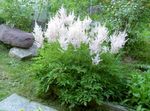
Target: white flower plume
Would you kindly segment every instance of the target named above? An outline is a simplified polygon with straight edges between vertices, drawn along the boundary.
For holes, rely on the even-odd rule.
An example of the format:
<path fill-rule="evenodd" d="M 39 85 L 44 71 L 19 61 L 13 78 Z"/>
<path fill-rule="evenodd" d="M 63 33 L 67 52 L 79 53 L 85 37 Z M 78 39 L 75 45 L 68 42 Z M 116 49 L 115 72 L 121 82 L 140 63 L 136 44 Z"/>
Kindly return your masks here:
<path fill-rule="evenodd" d="M 100 61 L 102 61 L 100 58 L 99 54 L 97 54 L 93 59 L 92 57 L 92 62 L 94 65 L 98 65 Z"/>
<path fill-rule="evenodd" d="M 38 22 L 35 22 L 35 26 L 33 31 L 33 35 L 35 39 L 35 43 L 37 44 L 38 48 L 41 48 L 43 44 L 44 39 L 43 34 L 42 28 L 36 23 Z"/>
<path fill-rule="evenodd" d="M 93 34 L 91 35 L 95 37 L 92 39 L 91 40 L 90 44 L 89 42 L 89 47 L 91 54 L 91 55 L 99 53 L 102 51 L 102 46 L 104 41 L 105 42 L 108 38 L 108 29 L 106 27 L 99 24 L 97 24 L 94 28 L 91 33 Z"/>
<path fill-rule="evenodd" d="M 90 24 L 91 23 L 86 20 L 88 19 L 84 19 L 82 22 L 79 18 L 68 28 L 68 39 L 71 44 L 76 48 L 80 47 L 80 44 L 83 43 L 88 43 L 89 40 L 86 32 L 86 29 Z"/>
<path fill-rule="evenodd" d="M 56 16 L 53 18 L 51 18 L 47 25 L 47 29 L 45 33 L 45 36 L 48 40 L 48 42 L 55 42 L 58 36 L 59 28 L 60 30 L 61 24 L 60 19 Z"/>
<path fill-rule="evenodd" d="M 60 28 L 59 32 L 59 36 L 58 41 L 60 45 L 60 46 L 63 50 L 67 50 L 68 48 L 68 41 L 67 34 L 68 30 L 64 25 Z"/>
<path fill-rule="evenodd" d="M 111 53 L 118 53 L 119 52 L 119 48 L 120 50 L 125 44 L 127 40 L 126 41 L 127 34 L 124 30 L 123 32 L 119 32 L 117 35 L 116 31 L 110 38 L 111 44 Z"/>

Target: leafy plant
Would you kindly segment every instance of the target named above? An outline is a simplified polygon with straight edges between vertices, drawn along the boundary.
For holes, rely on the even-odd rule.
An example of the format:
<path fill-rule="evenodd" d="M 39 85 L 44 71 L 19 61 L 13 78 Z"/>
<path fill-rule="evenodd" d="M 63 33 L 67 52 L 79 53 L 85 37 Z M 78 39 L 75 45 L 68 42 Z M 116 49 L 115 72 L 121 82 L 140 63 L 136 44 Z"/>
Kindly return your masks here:
<path fill-rule="evenodd" d="M 137 109 L 141 109 L 139 108 L 144 109 L 144 108 L 146 109 L 150 109 L 150 85 L 149 86 L 150 82 L 150 75 L 149 75 L 150 73 L 149 72 L 145 72 L 141 74 L 137 73 L 133 73 L 131 76 L 131 78 L 128 82 L 129 87 L 128 98 L 128 104 L 132 105 L 137 107 Z"/>
<path fill-rule="evenodd" d="M 0 24 L 3 24 L 5 21 L 0 15 Z"/>
<path fill-rule="evenodd" d="M 85 47 L 83 46 L 75 51 L 73 51 L 71 46 L 67 51 L 66 51 L 62 53 L 59 48 L 59 44 L 50 44 L 52 45 L 47 44 L 40 52 L 40 56 L 34 60 L 36 60 L 36 61 L 33 66 L 33 68 L 37 75 L 37 79 L 38 79 L 40 84 L 39 89 L 40 93 L 44 96 L 55 97 L 59 99 L 62 103 L 62 104 L 66 104 L 70 106 L 70 108 L 71 108 L 79 106 L 89 106 L 99 104 L 103 101 L 118 101 L 118 102 L 124 98 L 124 95 L 126 91 L 126 80 L 120 64 L 117 58 L 114 56 L 110 54 L 104 54 L 102 55 L 103 61 L 98 65 L 92 65 L 90 60 L 89 51 L 84 49 Z"/>

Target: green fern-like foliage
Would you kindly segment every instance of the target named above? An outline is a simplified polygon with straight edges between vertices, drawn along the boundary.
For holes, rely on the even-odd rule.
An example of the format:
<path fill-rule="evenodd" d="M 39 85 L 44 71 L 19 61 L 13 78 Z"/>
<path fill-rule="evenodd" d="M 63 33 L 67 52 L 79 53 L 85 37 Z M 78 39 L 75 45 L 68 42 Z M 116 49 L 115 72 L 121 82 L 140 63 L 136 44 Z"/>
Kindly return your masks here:
<path fill-rule="evenodd" d="M 108 54 L 104 54 L 102 55 L 103 61 L 98 65 L 93 65 L 89 53 L 89 49 L 86 48 L 86 45 L 82 45 L 79 49 L 73 50 L 73 46 L 69 46 L 69 49 L 65 52 L 60 49 L 58 43 L 53 43 L 55 44 L 46 44 L 44 48 L 40 50 L 40 56 L 35 59 L 35 62 L 33 66 L 33 70 L 35 71 L 37 79 L 38 79 L 40 84 L 39 87 L 40 94 L 44 96 L 51 96 L 55 97 L 59 100 L 60 100 L 62 104 L 68 105 L 71 108 L 79 106 L 86 106 L 97 105 L 104 101 L 114 101 L 118 102 L 118 101 L 122 100 L 123 97 L 125 93 L 126 88 L 125 86 L 126 82 L 124 78 L 125 77 L 122 70 L 121 65 L 118 59 L 114 55 Z"/>

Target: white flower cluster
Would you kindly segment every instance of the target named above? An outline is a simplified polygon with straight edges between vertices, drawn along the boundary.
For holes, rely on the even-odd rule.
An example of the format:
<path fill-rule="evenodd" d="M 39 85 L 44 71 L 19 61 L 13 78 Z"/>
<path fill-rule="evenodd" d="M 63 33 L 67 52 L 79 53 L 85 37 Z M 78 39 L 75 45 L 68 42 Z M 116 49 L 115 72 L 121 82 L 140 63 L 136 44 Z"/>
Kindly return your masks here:
<path fill-rule="evenodd" d="M 80 44 L 83 43 L 88 43 L 88 37 L 86 33 L 86 31 L 92 21 L 89 17 L 87 17 L 82 21 L 81 22 L 80 18 L 75 18 L 75 16 L 73 12 L 67 15 L 67 14 L 66 10 L 62 7 L 54 17 L 50 19 L 49 23 L 47 25 L 48 27 L 45 33 L 45 37 L 47 38 L 49 42 L 53 42 L 57 40 L 59 41 L 60 45 L 63 50 L 67 50 L 67 48 L 70 43 L 76 48 L 80 47 Z"/>
<path fill-rule="evenodd" d="M 33 35 L 35 39 L 35 44 L 37 44 L 37 47 L 40 48 L 42 47 L 44 39 L 43 34 L 42 28 L 35 22 L 35 26 L 33 31 Z"/>
<path fill-rule="evenodd" d="M 102 60 L 100 57 L 102 53 L 110 52 L 113 53 L 118 53 L 119 49 L 123 47 L 127 40 L 125 39 L 127 35 L 125 31 L 117 33 L 116 31 L 113 35 L 112 34 L 109 38 L 108 34 L 109 32 L 107 28 L 99 23 L 97 23 L 93 26 L 91 26 L 92 21 L 89 17 L 85 17 L 85 19 L 84 20 L 80 20 L 80 18 L 75 16 L 73 12 L 68 14 L 67 13 L 67 12 L 62 6 L 57 13 L 53 18 L 51 18 L 47 25 L 47 30 L 44 32 L 44 37 L 42 32 L 41 28 L 36 25 L 35 24 L 34 35 L 37 41 L 41 44 L 41 47 L 43 43 L 43 39 L 45 37 L 48 41 L 49 43 L 58 41 L 60 45 L 60 46 L 64 51 L 68 49 L 68 45 L 71 44 L 75 49 L 81 47 L 79 46 L 83 43 L 88 45 L 89 47 L 90 53 L 92 60 L 93 64 L 97 65 Z"/>
<path fill-rule="evenodd" d="M 123 32 L 119 32 L 117 35 L 116 31 L 110 38 L 111 44 L 111 53 L 118 53 L 120 48 L 122 48 L 125 44 L 127 40 L 125 40 L 125 38 L 127 35 L 127 34 L 124 30 Z"/>

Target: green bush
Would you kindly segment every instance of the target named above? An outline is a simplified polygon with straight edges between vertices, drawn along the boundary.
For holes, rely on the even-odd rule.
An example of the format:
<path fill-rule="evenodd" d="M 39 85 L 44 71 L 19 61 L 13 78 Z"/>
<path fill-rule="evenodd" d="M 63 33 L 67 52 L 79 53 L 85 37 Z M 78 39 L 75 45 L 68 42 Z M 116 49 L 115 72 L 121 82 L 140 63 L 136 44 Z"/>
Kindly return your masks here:
<path fill-rule="evenodd" d="M 3 24 L 5 21 L 1 16 L 0 19 L 0 24 Z"/>
<path fill-rule="evenodd" d="M 147 40 L 143 38 L 144 39 L 140 38 L 136 40 L 135 40 L 133 44 L 130 44 L 130 49 L 126 49 L 131 56 L 135 59 L 145 63 L 150 63 L 150 47 L 149 49 L 150 45 L 150 39 L 148 40 Z"/>
<path fill-rule="evenodd" d="M 40 56 L 36 58 L 35 57 L 35 62 L 33 66 L 33 71 L 35 71 L 40 84 L 38 89 L 39 89 L 41 95 L 51 97 L 55 97 L 60 99 L 62 104 L 69 105 L 70 107 L 71 108 L 79 106 L 86 106 L 97 105 L 104 101 L 114 101 L 118 102 L 122 100 L 124 98 L 124 94 L 127 92 L 126 85 L 126 81 L 125 76 L 122 69 L 121 64 L 118 59 L 114 55 L 110 54 L 104 54 L 102 55 L 103 61 L 98 65 L 92 65 L 92 62 L 90 58 L 89 51 L 86 47 L 85 45 L 84 45 L 75 51 L 74 51 L 70 45 L 68 50 L 64 52 L 61 52 L 58 44 L 54 43 L 53 44 L 45 45 L 45 46 L 40 52 Z"/>
<path fill-rule="evenodd" d="M 150 10 L 150 5 L 148 1 L 149 0 L 116 0 L 113 2 L 109 2 L 102 5 L 104 5 L 103 10 L 103 14 L 102 12 L 99 18 L 103 21 L 106 22 L 107 27 L 112 30 L 110 31 L 118 30 L 122 30 L 126 29 L 126 30 L 128 34 L 128 41 L 126 45 L 126 53 L 134 57 L 143 61 L 149 60 L 149 55 L 148 51 L 149 53 L 148 47 L 149 49 L 149 43 L 144 41 L 143 39 L 145 39 L 145 31 L 149 32 L 149 26 L 150 20 L 149 22 Z"/>
<path fill-rule="evenodd" d="M 65 8 L 66 6 L 66 9 L 70 11 L 75 11 L 73 12 L 77 15 L 80 15 L 82 17 L 88 15 L 88 11 L 87 11 L 90 6 L 91 5 L 95 5 L 99 4 L 99 1 L 97 0 L 91 0 L 93 1 L 87 0 L 80 0 L 80 2 L 78 2 L 75 0 L 69 0 L 69 3 L 68 0 L 60 0 L 62 1 L 58 0 L 52 0 L 50 4 L 51 4 L 50 12 L 51 14 L 55 14 L 58 9 L 63 5 Z"/>
<path fill-rule="evenodd" d="M 149 105 L 150 101 L 150 71 L 140 74 L 141 73 L 134 73 L 131 75 L 131 79 L 128 82 L 129 87 L 128 98 L 128 104 L 138 108 L 144 109 L 150 109 L 150 103 Z M 148 110 L 144 110 L 146 111 Z"/>
<path fill-rule="evenodd" d="M 0 7 L 1 7 L 0 12 L 1 17 L 5 20 L 8 25 L 14 26 L 20 29 L 27 31 L 31 31 L 32 16 L 33 12 L 32 7 L 28 0 L 3 0 L 2 2 L 1 0 Z"/>
<path fill-rule="evenodd" d="M 103 17 L 102 20 L 104 20 L 111 29 L 112 30 L 124 30 L 126 28 L 129 34 L 133 32 L 134 35 L 135 33 L 136 32 L 140 31 L 144 28 L 138 26 L 142 24 L 140 23 L 145 23 L 149 22 L 148 15 L 149 17 L 149 11 L 150 13 L 149 7 L 148 0 L 116 0 L 116 1 L 108 3 L 102 4 L 104 5 L 103 14 L 102 12 Z"/>

